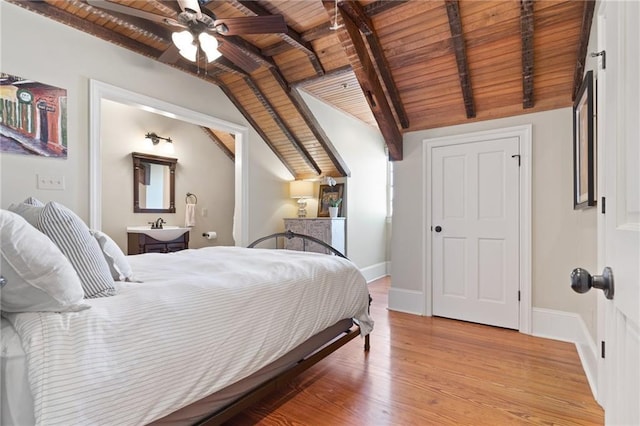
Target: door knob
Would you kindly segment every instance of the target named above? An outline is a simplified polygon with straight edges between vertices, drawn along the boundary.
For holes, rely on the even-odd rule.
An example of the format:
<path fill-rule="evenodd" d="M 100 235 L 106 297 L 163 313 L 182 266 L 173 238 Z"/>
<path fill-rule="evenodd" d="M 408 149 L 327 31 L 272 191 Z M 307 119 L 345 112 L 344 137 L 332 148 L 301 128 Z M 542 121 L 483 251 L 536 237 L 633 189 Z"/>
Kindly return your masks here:
<path fill-rule="evenodd" d="M 440 226 L 435 226 L 434 228 L 435 232 L 439 232 L 438 233 L 442 231 L 442 227 Z"/>
<path fill-rule="evenodd" d="M 586 270 L 582 268 L 575 268 L 570 275 L 571 283 L 571 288 L 578 293 L 585 293 L 591 289 L 591 287 L 603 290 L 606 298 L 609 299 L 613 299 L 614 293 L 614 280 L 612 271 L 610 267 L 605 267 L 603 271 L 602 275 L 592 275 Z"/>

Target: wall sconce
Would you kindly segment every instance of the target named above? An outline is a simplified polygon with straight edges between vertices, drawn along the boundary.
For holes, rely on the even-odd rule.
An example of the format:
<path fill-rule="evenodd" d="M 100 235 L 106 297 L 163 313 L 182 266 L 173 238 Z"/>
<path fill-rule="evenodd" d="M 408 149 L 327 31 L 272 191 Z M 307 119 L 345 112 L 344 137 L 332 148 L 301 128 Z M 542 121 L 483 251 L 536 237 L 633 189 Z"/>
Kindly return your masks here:
<path fill-rule="evenodd" d="M 313 198 L 313 190 L 314 186 L 312 181 L 303 181 L 297 180 L 290 182 L 290 197 L 298 200 L 298 217 L 302 218 L 306 217 L 306 198 Z"/>
<path fill-rule="evenodd" d="M 154 132 L 149 132 L 145 134 L 145 138 L 151 141 L 153 145 L 154 146 L 158 145 L 160 141 L 160 140 L 164 140 L 166 142 L 164 146 L 164 150 L 168 153 L 174 153 L 174 147 L 172 139 L 169 137 L 162 137 L 158 135 Z"/>

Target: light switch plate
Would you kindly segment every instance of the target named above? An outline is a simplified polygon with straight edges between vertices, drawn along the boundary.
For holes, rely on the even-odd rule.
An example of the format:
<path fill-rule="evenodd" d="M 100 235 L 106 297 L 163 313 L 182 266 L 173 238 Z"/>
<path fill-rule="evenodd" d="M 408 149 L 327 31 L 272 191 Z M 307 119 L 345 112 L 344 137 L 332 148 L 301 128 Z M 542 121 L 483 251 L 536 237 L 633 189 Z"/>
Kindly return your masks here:
<path fill-rule="evenodd" d="M 37 188 L 45 190 L 65 190 L 65 180 L 64 176 L 45 175 L 41 175 L 37 174 Z"/>

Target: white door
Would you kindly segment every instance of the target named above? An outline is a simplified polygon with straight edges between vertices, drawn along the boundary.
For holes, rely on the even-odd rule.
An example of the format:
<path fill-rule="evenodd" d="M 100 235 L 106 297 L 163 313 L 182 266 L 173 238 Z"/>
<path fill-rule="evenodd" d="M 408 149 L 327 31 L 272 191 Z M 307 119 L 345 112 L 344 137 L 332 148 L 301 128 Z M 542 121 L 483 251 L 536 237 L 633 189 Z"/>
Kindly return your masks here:
<path fill-rule="evenodd" d="M 605 423 L 615 425 L 640 425 L 640 170 L 640 83 L 640 2 L 607 1 L 602 4 L 599 13 L 599 48 L 606 51 L 606 69 L 601 60 L 598 72 L 598 112 L 600 155 L 600 195 L 606 198 L 606 211 L 599 221 L 599 238 L 601 267 L 611 267 L 614 279 L 614 298 L 609 301 L 600 296 L 598 314 L 600 336 L 605 343 L 605 358 L 599 366 L 599 398 L 605 408 Z M 602 271 L 589 271 L 600 276 Z"/>
<path fill-rule="evenodd" d="M 519 323 L 519 154 L 519 141 L 517 137 L 492 138 L 481 141 L 433 148 L 431 167 L 431 208 L 432 275 L 433 315 L 510 328 L 518 329 Z"/>

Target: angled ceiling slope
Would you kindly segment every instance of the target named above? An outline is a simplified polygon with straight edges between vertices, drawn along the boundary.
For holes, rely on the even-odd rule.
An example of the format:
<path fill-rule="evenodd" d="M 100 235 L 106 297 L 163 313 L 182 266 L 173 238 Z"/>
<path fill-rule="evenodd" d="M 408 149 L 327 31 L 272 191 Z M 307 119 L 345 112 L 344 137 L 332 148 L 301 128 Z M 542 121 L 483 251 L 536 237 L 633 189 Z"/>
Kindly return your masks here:
<path fill-rule="evenodd" d="M 229 27 L 247 17 L 270 17 L 273 21 L 283 18 L 286 24 L 278 33 L 217 35 L 222 57 L 208 64 L 203 58 L 197 65 L 178 54 L 170 36 L 177 29 L 158 20 L 143 19 L 147 13 L 178 20 L 185 1 L 135 0 L 5 0 L 167 64 L 217 85 L 222 89 L 297 179 L 322 175 L 348 176 L 349 170 L 299 95 L 298 88 L 380 129 L 393 160 L 402 160 L 402 133 L 570 106 L 581 82 L 595 1 L 549 0 L 511 0 L 349 1 L 321 0 L 199 1 L 206 14 L 230 23 Z M 140 16 L 132 16 L 101 7 L 107 2 L 141 10 Z"/>

